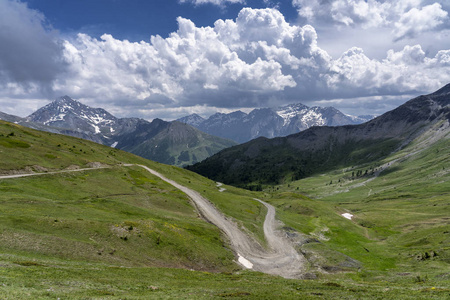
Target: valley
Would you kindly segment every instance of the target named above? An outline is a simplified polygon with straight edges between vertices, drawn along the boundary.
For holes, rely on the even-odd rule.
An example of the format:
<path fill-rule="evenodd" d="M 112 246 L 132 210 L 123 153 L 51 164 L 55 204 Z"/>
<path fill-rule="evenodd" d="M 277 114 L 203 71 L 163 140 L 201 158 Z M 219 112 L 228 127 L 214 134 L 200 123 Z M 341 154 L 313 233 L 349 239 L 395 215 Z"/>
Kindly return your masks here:
<path fill-rule="evenodd" d="M 162 1 L 126 0 L 0 0 L 0 300 L 145 300 L 150 299 L 359 300 L 450 300 L 450 1 L 436 0 L 166 0 Z"/>
<path fill-rule="evenodd" d="M 368 131 L 385 135 L 374 124 L 390 127 L 409 116 L 402 126 L 390 131 L 393 137 L 403 137 L 391 145 L 382 143 L 354 149 L 352 155 L 358 159 L 346 161 L 347 165 L 330 165 L 301 178 L 294 178 L 289 174 L 273 184 L 263 183 L 260 191 L 245 190 L 228 184 L 219 185 L 218 178 L 209 179 L 185 169 L 158 163 L 123 151 L 78 138 L 30 129 L 0 120 L 0 295 L 13 299 L 45 298 L 189 298 L 300 298 L 307 299 L 339 297 L 353 299 L 447 299 L 449 294 L 450 233 L 450 167 L 449 126 L 445 105 L 431 105 L 419 106 L 420 117 L 411 117 L 411 105 L 407 114 L 382 116 L 367 125 L 349 128 L 363 137 Z M 309 132 L 346 131 L 347 127 L 331 129 L 324 127 Z M 326 144 L 326 139 L 316 142 L 315 147 Z M 438 107 L 427 112 L 426 107 Z"/>

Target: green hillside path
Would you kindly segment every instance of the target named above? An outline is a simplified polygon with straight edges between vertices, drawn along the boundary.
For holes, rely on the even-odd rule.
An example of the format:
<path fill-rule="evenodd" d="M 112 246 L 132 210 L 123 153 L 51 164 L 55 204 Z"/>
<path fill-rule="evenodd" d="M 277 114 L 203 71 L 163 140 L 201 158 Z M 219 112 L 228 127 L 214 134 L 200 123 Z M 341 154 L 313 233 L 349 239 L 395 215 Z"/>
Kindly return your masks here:
<path fill-rule="evenodd" d="M 275 217 L 275 208 L 271 205 L 259 199 L 254 199 L 264 205 L 268 209 L 264 224 L 264 233 L 268 245 L 267 249 L 263 247 L 253 238 L 239 229 L 238 225 L 229 218 L 224 215 L 208 200 L 195 191 L 177 183 L 152 169 L 143 165 L 138 165 L 162 180 L 170 184 L 184 193 L 192 200 L 195 206 L 202 217 L 216 226 L 222 231 L 228 240 L 238 259 L 237 260 L 242 267 L 269 274 L 281 276 L 285 278 L 300 278 L 305 274 L 306 259 L 295 250 L 292 244 L 277 228 L 282 224 Z M 0 179 L 6 179 L 50 174 L 94 170 L 99 168 L 89 168 L 87 169 L 64 170 L 53 172 L 42 173 L 20 174 L 0 176 Z M 122 166 L 127 167 L 135 166 L 134 164 L 125 164 Z"/>

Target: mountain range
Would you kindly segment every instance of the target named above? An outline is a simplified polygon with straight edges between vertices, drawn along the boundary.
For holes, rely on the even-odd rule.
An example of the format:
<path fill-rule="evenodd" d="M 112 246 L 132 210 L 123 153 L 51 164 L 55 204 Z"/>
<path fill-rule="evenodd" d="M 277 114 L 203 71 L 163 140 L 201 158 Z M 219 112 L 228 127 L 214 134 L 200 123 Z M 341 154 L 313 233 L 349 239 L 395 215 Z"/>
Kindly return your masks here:
<path fill-rule="evenodd" d="M 38 131 L 15 124 L 21 122 L 51 130 L 67 130 L 4 114 L 0 116 L 11 121 L 0 121 L 0 235 L 2 275 L 0 294 L 15 299 L 46 298 L 195 298 L 310 299 L 314 298 L 375 299 L 382 295 L 387 299 L 448 299 L 450 251 L 449 203 L 450 193 L 450 85 L 432 94 L 418 97 L 390 112 L 365 124 L 339 127 L 314 127 L 293 135 L 273 139 L 261 138 L 220 152 L 212 157 L 219 163 L 231 156 L 234 170 L 229 173 L 239 180 L 248 177 L 247 185 L 266 182 L 285 184 L 263 186 L 264 192 L 248 191 L 221 184 L 184 169 L 157 163 L 111 147 L 110 142 L 126 142 L 118 139 L 108 140 L 108 146 L 69 136 Z M 231 248 L 237 238 L 215 226 L 193 203 L 193 197 L 203 197 L 220 211 L 212 215 L 231 222 L 258 241 L 269 244 L 266 232 L 274 229 L 296 248 L 284 254 L 305 257 L 301 263 L 281 263 L 293 269 L 301 267 L 300 279 L 289 279 L 244 269 L 254 267 L 243 263 L 248 256 Z M 151 128 L 133 119 L 126 126 L 138 145 L 159 133 L 165 135 L 177 129 L 158 121 Z M 113 133 L 99 121 L 84 132 L 72 130 L 73 134 L 96 134 L 100 140 Z M 264 246 L 252 251 L 260 262 Z M 308 172 L 314 175 L 297 181 L 290 181 L 296 177 L 305 177 Z M 223 168 L 218 164 L 210 164 L 209 168 Z"/>
<path fill-rule="evenodd" d="M 255 109 L 248 114 L 238 111 L 229 114 L 217 113 L 206 119 L 194 114 L 171 122 L 155 119 L 151 122 L 137 118 L 118 118 L 101 108 L 93 108 L 83 104 L 67 96 L 63 96 L 36 111 L 25 118 L 0 113 L 0 119 L 23 125 L 34 129 L 73 136 L 89 140 L 133 153 L 158 162 L 179 166 L 185 166 L 199 162 L 223 149 L 245 142 L 260 136 L 269 137 L 284 136 L 304 130 L 312 126 L 334 126 L 361 123 L 374 117 L 366 116 L 354 117 L 346 115 L 332 107 L 308 107 L 302 104 L 294 104 L 276 108 L 267 108 Z"/>
<path fill-rule="evenodd" d="M 339 126 L 353 124 L 360 124 L 368 121 L 376 117 L 371 115 L 359 116 L 358 117 L 346 115 L 333 107 L 309 107 L 299 103 L 275 108 L 261 108 L 253 110 L 248 114 L 241 111 L 237 111 L 227 114 L 221 113 L 217 113 L 206 119 L 196 114 L 194 114 L 178 119 L 177 121 L 188 124 L 197 128 L 204 132 L 217 136 L 233 140 L 239 143 L 243 143 L 261 136 L 271 138 L 290 135 L 307 129 L 314 126 Z"/>
<path fill-rule="evenodd" d="M 370 163 L 404 147 L 417 137 L 427 133 L 431 143 L 436 138 L 434 132 L 448 132 L 450 117 L 450 84 L 433 93 L 412 99 L 399 107 L 376 118 L 364 124 L 333 127 L 326 126 L 310 128 L 302 132 L 284 137 L 270 139 L 262 137 L 243 144 L 226 149 L 207 159 L 188 168 L 202 175 L 221 182 L 242 186 L 254 184 L 275 184 L 288 180 L 295 180 L 338 167 L 347 167 L 357 164 Z"/>
<path fill-rule="evenodd" d="M 151 122 L 137 118 L 117 118 L 102 108 L 92 108 L 68 97 L 64 96 L 39 109 L 26 118 L 21 118 L 5 114 L 0 115 L 0 119 L 17 123 L 35 129 L 68 135 L 86 139 L 115 148 L 127 151 L 158 162 L 180 166 L 191 164 L 200 161 L 225 148 L 235 145 L 233 141 L 209 135 L 188 125 L 177 122 L 167 122 L 156 118 Z"/>

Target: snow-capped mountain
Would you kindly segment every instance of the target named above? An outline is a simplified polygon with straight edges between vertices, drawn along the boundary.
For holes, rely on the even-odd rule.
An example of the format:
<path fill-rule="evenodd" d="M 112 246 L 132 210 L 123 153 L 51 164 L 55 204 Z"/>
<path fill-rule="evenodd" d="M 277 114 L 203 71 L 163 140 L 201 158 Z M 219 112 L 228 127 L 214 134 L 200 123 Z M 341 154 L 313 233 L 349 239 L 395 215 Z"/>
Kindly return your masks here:
<path fill-rule="evenodd" d="M 284 122 L 283 126 L 284 125 L 286 125 L 290 123 L 292 119 L 296 118 L 298 115 L 307 113 L 309 109 L 307 106 L 300 103 L 296 104 L 295 104 L 279 107 L 274 110 L 279 116 L 283 118 Z"/>
<path fill-rule="evenodd" d="M 71 129 L 75 129 L 82 132 L 86 132 L 96 134 L 114 132 L 118 122 L 118 119 L 103 109 L 99 108 L 92 108 L 72 99 L 68 96 L 64 96 L 41 108 L 29 116 L 28 117 L 29 121 L 43 124 L 49 126 Z"/>
<path fill-rule="evenodd" d="M 188 169 L 216 181 L 248 188 L 252 186 L 264 184 L 276 184 L 291 179 L 292 181 L 345 166 L 369 165 L 373 162 L 379 163 L 385 157 L 406 147 L 414 141 L 421 141 L 415 144 L 416 149 L 428 150 L 437 149 L 435 157 L 439 157 L 440 164 L 439 168 L 444 169 L 442 162 L 444 158 L 438 149 L 447 146 L 443 142 L 450 133 L 450 83 L 432 94 L 420 96 L 410 100 L 393 110 L 362 124 L 351 126 L 316 126 L 304 131 L 284 137 L 273 139 L 259 138 L 225 150 L 193 166 Z M 321 120 L 322 124 L 331 123 L 341 120 L 342 116 L 338 111 L 332 108 L 311 108 L 306 114 L 296 116 L 288 109 L 283 109 L 286 115 L 290 115 L 291 125 L 295 118 L 299 120 L 307 115 L 306 119 Z"/>
<path fill-rule="evenodd" d="M 129 152 L 163 163 L 181 166 L 197 162 L 225 148 L 235 145 L 233 141 L 209 135 L 189 125 L 176 122 L 167 122 L 156 118 L 151 122 L 137 118 L 117 118 L 101 108 L 92 108 L 68 97 L 64 96 L 41 108 L 26 118 L 19 124 L 41 130 L 65 134 L 86 139 Z"/>
<path fill-rule="evenodd" d="M 264 108 L 256 109 L 247 114 L 241 111 L 237 111 L 227 114 L 217 113 L 206 119 L 194 114 L 177 120 L 191 125 L 207 133 L 233 140 L 240 143 L 246 142 L 255 138 L 262 136 L 270 138 L 288 135 L 299 132 L 314 126 L 337 126 L 353 124 L 360 124 L 368 121 L 376 116 L 361 116 L 357 117 L 346 115 L 332 107 L 310 107 L 300 103 L 274 108 Z"/>

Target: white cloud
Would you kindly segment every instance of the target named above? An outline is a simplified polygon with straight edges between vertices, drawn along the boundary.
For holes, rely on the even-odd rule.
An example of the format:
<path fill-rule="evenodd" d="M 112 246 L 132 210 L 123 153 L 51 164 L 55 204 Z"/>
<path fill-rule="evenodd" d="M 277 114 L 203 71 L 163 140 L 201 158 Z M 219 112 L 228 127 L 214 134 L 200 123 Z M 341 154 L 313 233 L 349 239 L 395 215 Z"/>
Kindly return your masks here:
<path fill-rule="evenodd" d="M 49 89 L 49 85 L 64 69 L 64 64 L 62 60 L 62 47 L 58 41 L 56 33 L 46 26 L 45 17 L 40 13 L 34 10 L 29 9 L 26 4 L 15 1 L 0 0 L 0 86 L 4 89 L 9 90 L 11 94 L 20 94 L 21 90 L 28 93 L 38 90 L 42 90 Z"/>
<path fill-rule="evenodd" d="M 106 100 L 133 98 L 151 102 L 153 95 L 163 95 L 172 101 L 171 106 L 180 105 L 192 101 L 214 101 L 209 99 L 203 99 L 206 89 L 233 94 L 258 93 L 280 91 L 288 87 L 293 87 L 297 84 L 290 75 L 283 74 L 281 63 L 273 59 L 264 59 L 257 57 L 244 60 L 232 48 L 239 48 L 234 44 L 226 44 L 214 28 L 208 27 L 199 28 L 190 20 L 178 18 L 179 29 L 164 40 L 161 36 L 153 36 L 150 43 L 134 43 L 118 40 L 109 35 L 104 35 L 98 40 L 80 33 L 75 41 L 65 43 L 65 56 L 70 65 L 68 76 L 56 81 L 56 89 L 62 92 L 69 89 L 67 93 L 79 97 L 96 97 Z"/>
<path fill-rule="evenodd" d="M 339 59 L 333 61 L 332 72 L 326 76 L 327 81 L 329 86 L 337 91 L 348 89 L 353 92 L 346 94 L 355 96 L 364 94 L 367 95 L 383 95 L 407 93 L 414 91 L 431 91 L 449 82 L 450 75 L 449 60 L 449 51 L 441 51 L 434 57 L 426 57 L 425 53 L 419 45 L 414 46 L 405 46 L 403 50 L 396 52 L 392 50 L 388 51 L 386 59 L 380 61 L 368 58 L 360 48 L 353 48 L 344 53 Z"/>
<path fill-rule="evenodd" d="M 315 24 L 333 23 L 342 26 L 360 26 L 363 28 L 384 28 L 392 31 L 392 39 L 396 41 L 407 38 L 412 38 L 421 33 L 442 29 L 439 27 L 448 21 L 448 12 L 444 10 L 441 4 L 437 3 L 426 5 L 429 1 L 419 0 L 388 0 L 384 1 L 372 0 L 293 0 L 292 3 L 298 10 L 300 16 Z"/>
<path fill-rule="evenodd" d="M 395 29 L 394 31 L 396 40 L 400 40 L 407 37 L 414 37 L 423 32 L 431 31 L 444 23 L 444 22 L 448 17 L 448 13 L 442 9 L 442 5 L 435 3 L 434 4 L 426 6 L 420 9 L 415 7 L 411 9 L 402 15 L 401 15 L 399 20 L 395 24 Z"/>
<path fill-rule="evenodd" d="M 361 107 L 382 107 L 380 98 L 373 100 L 375 96 L 391 100 L 393 95 L 414 94 L 421 92 L 430 92 L 449 82 L 450 74 L 450 50 L 445 49 L 432 53 L 418 44 L 390 50 L 380 59 L 371 58 L 361 47 L 352 47 L 335 60 L 318 44 L 319 36 L 314 27 L 310 25 L 301 26 L 288 23 L 281 12 L 276 9 L 242 9 L 235 20 L 217 20 L 212 27 L 198 27 L 189 19 L 178 17 L 178 30 L 167 37 L 152 36 L 149 42 L 132 42 L 117 39 L 106 33 L 98 39 L 85 34 L 79 34 L 71 39 L 59 41 L 43 25 L 44 17 L 18 2 L 8 2 L 18 6 L 20 13 L 9 22 L 23 29 L 12 40 L 29 48 L 25 54 L 31 56 L 41 64 L 44 74 L 40 74 L 32 63 L 18 62 L 22 69 L 0 66 L 0 73 L 7 74 L 7 80 L 0 80 L 0 101 L 12 113 L 8 97 L 30 99 L 48 97 L 43 91 L 43 85 L 55 95 L 68 95 L 81 100 L 92 106 L 106 108 L 118 116 L 136 116 L 150 118 L 176 118 L 187 112 L 225 110 L 300 102 L 307 104 L 317 100 L 329 101 L 340 99 L 337 105 L 348 107 L 344 102 L 349 98 L 353 99 L 351 107 L 357 107 L 355 98 L 361 101 Z M 365 4 L 356 0 L 350 14 L 335 15 L 336 20 L 345 20 L 345 16 L 371 27 L 375 23 L 384 24 L 387 19 L 382 9 L 370 12 L 365 5 L 378 5 L 378 1 L 369 1 Z M 409 12 L 422 1 L 404 0 L 396 4 L 397 10 Z M 428 28 L 439 25 L 423 20 L 424 24 L 430 24 L 417 31 L 424 32 Z M 310 3 L 337 3 L 348 5 L 350 1 L 321 2 L 317 0 Z M 25 85 L 14 72 L 26 73 Z M 371 22 L 364 20 L 375 12 L 381 19 L 374 18 Z M 432 12 L 438 17 L 439 7 L 431 5 Z M 421 6 L 420 13 L 428 11 L 428 6 Z M 332 6 L 337 11 L 344 11 L 338 6 Z M 433 17 L 430 12 L 429 20 L 440 20 Z M 371 106 L 362 104 L 370 99 Z M 37 28 L 25 24 L 39 24 Z M 405 18 L 405 29 L 410 19 Z M 43 51 L 49 47 L 55 51 Z M 4 0 L 0 0 L 0 5 L 5 5 Z"/>
<path fill-rule="evenodd" d="M 319 0 L 292 0 L 293 6 L 298 8 L 299 15 L 311 21 L 318 19 L 331 21 L 335 23 L 347 26 L 357 24 L 362 24 L 366 26 L 378 26 L 386 21 L 386 2 L 380 2 L 372 0 L 367 1 L 361 0 L 333 0 L 329 1 Z"/>
<path fill-rule="evenodd" d="M 433 61 L 432 59 L 432 63 L 434 63 L 438 66 L 450 66 L 450 50 L 442 50 L 438 52 L 435 57 Z"/>
<path fill-rule="evenodd" d="M 399 65 L 399 64 L 410 65 L 420 64 L 424 63 L 426 56 L 425 52 L 422 49 L 420 45 L 409 46 L 409 45 L 404 47 L 403 51 L 396 52 L 390 49 L 387 54 L 387 61 L 394 64 Z"/>

